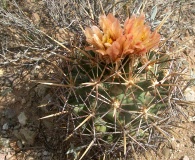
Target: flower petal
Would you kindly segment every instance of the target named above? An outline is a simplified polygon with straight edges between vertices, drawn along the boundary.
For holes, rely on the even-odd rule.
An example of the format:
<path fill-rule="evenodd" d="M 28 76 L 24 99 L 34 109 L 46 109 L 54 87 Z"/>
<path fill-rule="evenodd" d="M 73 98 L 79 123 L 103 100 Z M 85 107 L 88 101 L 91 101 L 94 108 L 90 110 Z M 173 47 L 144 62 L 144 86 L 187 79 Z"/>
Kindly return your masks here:
<path fill-rule="evenodd" d="M 97 48 L 105 49 L 104 48 L 104 44 L 103 46 L 102 42 L 96 34 L 94 34 L 93 37 L 94 42 L 91 44 L 93 45 Z"/>

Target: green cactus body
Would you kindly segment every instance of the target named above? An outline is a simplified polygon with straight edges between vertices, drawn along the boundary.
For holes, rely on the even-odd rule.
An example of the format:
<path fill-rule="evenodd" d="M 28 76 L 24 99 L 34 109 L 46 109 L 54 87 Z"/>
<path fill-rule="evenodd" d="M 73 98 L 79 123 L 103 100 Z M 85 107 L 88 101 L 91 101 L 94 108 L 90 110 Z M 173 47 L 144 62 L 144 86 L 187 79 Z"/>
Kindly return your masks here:
<path fill-rule="evenodd" d="M 158 59 L 153 52 L 146 61 L 152 62 L 149 68 L 145 63 L 141 63 L 141 58 L 131 57 L 126 58 L 118 64 L 109 64 L 94 62 L 92 65 L 92 61 L 96 58 L 95 56 L 93 60 L 81 55 L 81 59 L 77 61 L 77 68 L 73 70 L 71 74 L 75 80 L 74 93 L 68 98 L 68 103 L 74 106 L 74 113 L 79 117 L 83 117 L 78 121 L 78 125 L 83 122 L 88 115 L 92 114 L 93 116 L 83 124 L 85 132 L 90 134 L 94 132 L 98 133 L 108 138 L 114 140 L 114 138 L 108 137 L 108 133 L 119 133 L 125 130 L 134 137 L 136 132 L 139 132 L 138 137 L 144 137 L 146 133 L 145 128 L 141 125 L 139 130 L 138 128 L 140 120 L 142 119 L 142 123 L 146 128 L 146 124 L 155 122 L 155 120 L 158 116 L 159 111 L 166 107 L 166 97 L 168 92 L 169 86 L 162 87 L 159 82 L 165 77 L 164 71 L 170 62 L 162 56 Z"/>

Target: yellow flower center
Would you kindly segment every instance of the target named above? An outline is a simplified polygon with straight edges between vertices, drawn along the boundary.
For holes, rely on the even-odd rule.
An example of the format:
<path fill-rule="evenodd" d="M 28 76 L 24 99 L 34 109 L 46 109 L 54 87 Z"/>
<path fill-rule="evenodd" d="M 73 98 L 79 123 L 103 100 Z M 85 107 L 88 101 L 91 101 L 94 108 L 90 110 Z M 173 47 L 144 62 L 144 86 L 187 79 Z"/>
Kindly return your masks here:
<path fill-rule="evenodd" d="M 107 43 L 108 43 L 112 44 L 113 40 L 110 38 L 107 39 Z"/>
<path fill-rule="evenodd" d="M 103 43 L 107 43 L 112 44 L 113 42 L 112 38 L 107 34 L 106 33 L 103 37 L 102 41 Z"/>
<path fill-rule="evenodd" d="M 142 35 L 141 37 L 141 41 L 144 41 L 145 39 L 145 35 Z"/>

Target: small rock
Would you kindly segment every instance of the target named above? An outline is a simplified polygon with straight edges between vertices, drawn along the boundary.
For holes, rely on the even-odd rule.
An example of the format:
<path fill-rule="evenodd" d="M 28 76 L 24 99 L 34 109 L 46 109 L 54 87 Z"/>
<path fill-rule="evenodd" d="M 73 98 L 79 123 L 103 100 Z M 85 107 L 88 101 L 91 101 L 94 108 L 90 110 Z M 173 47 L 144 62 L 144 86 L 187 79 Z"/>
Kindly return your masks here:
<path fill-rule="evenodd" d="M 20 133 L 22 136 L 23 137 L 26 139 L 22 139 L 28 144 L 33 145 L 34 143 L 35 138 L 37 134 L 35 133 L 37 132 L 31 131 L 27 128 L 22 128 L 21 130 L 20 128 Z"/>
<path fill-rule="evenodd" d="M 0 145 L 1 143 L 3 147 L 8 148 L 9 146 L 10 140 L 7 138 L 0 138 Z"/>
<path fill-rule="evenodd" d="M 17 144 L 18 148 L 21 149 L 23 148 L 23 145 L 21 141 L 19 140 L 18 139 Z"/>
<path fill-rule="evenodd" d="M 4 130 L 8 130 L 9 128 L 8 124 L 6 123 L 5 123 L 2 128 Z"/>
<path fill-rule="evenodd" d="M 32 15 L 32 19 L 35 24 L 39 24 L 40 22 L 40 17 L 38 13 L 33 13 Z"/>
<path fill-rule="evenodd" d="M 22 98 L 21 103 L 22 105 L 26 103 L 26 99 L 24 98 Z"/>
<path fill-rule="evenodd" d="M 19 130 L 14 130 L 13 133 L 15 136 L 16 137 L 23 143 L 21 144 L 33 145 L 34 143 L 35 138 L 37 134 L 36 132 L 32 131 L 31 131 L 27 128 L 22 128 L 18 131 Z"/>
<path fill-rule="evenodd" d="M 26 160 L 34 160 L 34 157 L 30 156 L 28 156 L 27 155 Z"/>
<path fill-rule="evenodd" d="M 42 155 L 42 153 L 40 152 L 36 154 L 38 155 L 36 156 L 41 157 Z"/>
<path fill-rule="evenodd" d="M 19 116 L 18 115 L 18 120 L 21 125 L 26 125 L 27 119 L 27 118 L 24 112 L 21 112 Z"/>
<path fill-rule="evenodd" d="M 189 88 L 187 88 L 184 93 L 184 95 L 186 99 L 186 101 L 195 101 L 195 91 L 193 89 Z"/>
<path fill-rule="evenodd" d="M 189 160 L 189 157 L 185 155 L 182 159 L 183 160 Z"/>
<path fill-rule="evenodd" d="M 48 155 L 48 151 L 43 151 L 43 155 L 46 156 Z"/>
<path fill-rule="evenodd" d="M 3 77 L 4 73 L 4 72 L 3 68 L 0 68 L 0 77 Z"/>
<path fill-rule="evenodd" d="M 195 136 L 193 136 L 190 138 L 193 143 L 195 144 Z"/>

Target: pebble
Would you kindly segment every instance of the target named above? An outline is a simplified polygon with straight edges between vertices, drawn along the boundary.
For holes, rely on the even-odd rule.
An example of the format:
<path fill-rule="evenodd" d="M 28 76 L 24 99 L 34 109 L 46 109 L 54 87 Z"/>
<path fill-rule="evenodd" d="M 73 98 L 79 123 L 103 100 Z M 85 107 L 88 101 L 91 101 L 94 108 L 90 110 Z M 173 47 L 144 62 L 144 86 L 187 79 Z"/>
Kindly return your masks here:
<path fill-rule="evenodd" d="M 15 143 L 17 143 L 18 148 L 22 149 L 23 147 L 23 145 L 21 141 L 19 140 Z"/>
<path fill-rule="evenodd" d="M 36 154 L 38 155 L 36 156 L 41 157 L 42 155 L 42 153 L 40 152 Z"/>
<path fill-rule="evenodd" d="M 18 120 L 21 125 L 26 125 L 27 121 L 27 118 L 24 112 L 21 112 L 19 116 L 18 115 Z"/>
<path fill-rule="evenodd" d="M 189 160 L 189 157 L 185 155 L 182 160 Z"/>
<path fill-rule="evenodd" d="M 191 140 L 195 145 L 195 136 L 193 136 L 192 135 Z"/>
<path fill-rule="evenodd" d="M 186 101 L 195 101 L 195 91 L 193 89 L 189 88 L 187 88 L 184 93 L 184 95 L 186 99 Z"/>
<path fill-rule="evenodd" d="M 30 156 L 28 156 L 27 155 L 26 160 L 34 160 L 34 157 Z"/>
<path fill-rule="evenodd" d="M 27 145 L 25 144 L 29 145 L 33 145 L 37 134 L 36 132 L 31 131 L 27 128 L 22 128 L 19 130 L 14 130 L 13 133 L 15 137 L 19 139 L 22 143 L 22 144 Z"/>
<path fill-rule="evenodd" d="M 20 129 L 21 138 L 22 137 L 24 138 L 22 140 L 26 142 L 28 144 L 33 145 L 35 140 L 35 138 L 37 134 L 36 132 L 31 131 L 27 128 L 24 128 Z"/>
<path fill-rule="evenodd" d="M 46 156 L 48 155 L 48 151 L 43 151 L 43 155 Z"/>
<path fill-rule="evenodd" d="M 26 99 L 24 98 L 22 98 L 21 103 L 22 105 L 26 103 Z"/>
<path fill-rule="evenodd" d="M 0 138 L 0 141 L 1 145 L 5 147 L 6 148 L 10 147 L 9 146 L 10 140 L 7 138 Z"/>
<path fill-rule="evenodd" d="M 40 20 L 40 17 L 38 13 L 33 13 L 32 15 L 32 19 L 34 23 L 35 24 L 39 24 Z"/>
<path fill-rule="evenodd" d="M 1 67 L 0 69 L 0 77 L 3 77 L 4 73 L 4 71 Z"/>
<path fill-rule="evenodd" d="M 8 124 L 6 123 L 5 123 L 2 128 L 4 130 L 8 130 L 9 128 Z"/>

